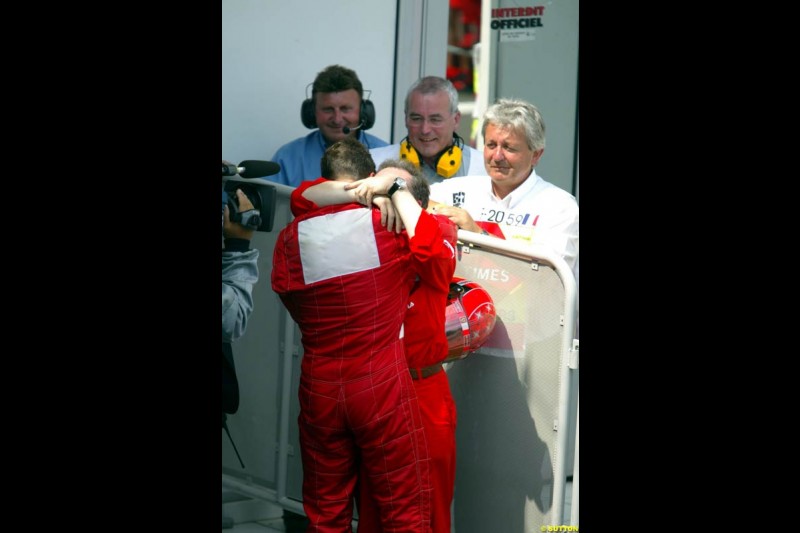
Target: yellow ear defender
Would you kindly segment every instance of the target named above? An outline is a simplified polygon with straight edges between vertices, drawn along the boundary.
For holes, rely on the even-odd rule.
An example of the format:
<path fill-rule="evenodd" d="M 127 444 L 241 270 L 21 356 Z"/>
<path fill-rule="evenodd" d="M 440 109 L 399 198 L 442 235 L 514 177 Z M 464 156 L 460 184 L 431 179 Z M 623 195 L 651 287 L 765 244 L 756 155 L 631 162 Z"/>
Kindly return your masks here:
<path fill-rule="evenodd" d="M 441 152 L 438 156 L 436 167 L 436 173 L 445 178 L 453 177 L 461 165 L 463 140 L 460 136 L 454 133 L 454 141 L 452 145 Z M 419 168 L 420 166 L 420 157 L 406 136 L 400 144 L 400 158 L 405 159 L 409 161 Z"/>

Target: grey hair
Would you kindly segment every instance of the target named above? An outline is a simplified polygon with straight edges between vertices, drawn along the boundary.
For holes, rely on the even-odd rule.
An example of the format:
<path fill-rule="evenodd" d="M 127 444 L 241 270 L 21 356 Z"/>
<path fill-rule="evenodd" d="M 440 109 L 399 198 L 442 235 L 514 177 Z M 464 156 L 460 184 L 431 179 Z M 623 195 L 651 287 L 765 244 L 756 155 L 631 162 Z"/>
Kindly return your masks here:
<path fill-rule="evenodd" d="M 439 92 L 446 91 L 449 97 L 450 109 L 451 114 L 458 112 L 458 105 L 459 101 L 458 92 L 450 81 L 444 78 L 433 76 L 428 76 L 419 79 L 410 86 L 405 99 L 404 113 L 408 115 L 409 103 L 412 93 L 417 92 L 424 94 L 435 94 Z"/>
<path fill-rule="evenodd" d="M 524 132 L 528 148 L 534 151 L 545 148 L 545 124 L 537 107 L 521 99 L 506 99 L 500 98 L 485 111 L 481 132 L 484 137 L 488 125 L 491 124 L 500 129 L 509 128 L 520 132 Z"/>

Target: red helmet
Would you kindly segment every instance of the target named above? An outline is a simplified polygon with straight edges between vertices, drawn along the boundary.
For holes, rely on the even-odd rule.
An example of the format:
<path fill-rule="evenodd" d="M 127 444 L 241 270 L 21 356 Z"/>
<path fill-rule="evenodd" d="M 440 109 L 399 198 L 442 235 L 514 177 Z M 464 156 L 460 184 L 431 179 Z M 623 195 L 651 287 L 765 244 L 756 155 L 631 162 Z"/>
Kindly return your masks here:
<path fill-rule="evenodd" d="M 448 355 L 444 362 L 465 358 L 469 354 L 481 347 L 490 335 L 495 325 L 496 313 L 493 301 L 489 293 L 478 284 L 460 277 L 454 277 L 450 284 L 450 289 L 446 311 L 445 328 L 448 340 Z"/>

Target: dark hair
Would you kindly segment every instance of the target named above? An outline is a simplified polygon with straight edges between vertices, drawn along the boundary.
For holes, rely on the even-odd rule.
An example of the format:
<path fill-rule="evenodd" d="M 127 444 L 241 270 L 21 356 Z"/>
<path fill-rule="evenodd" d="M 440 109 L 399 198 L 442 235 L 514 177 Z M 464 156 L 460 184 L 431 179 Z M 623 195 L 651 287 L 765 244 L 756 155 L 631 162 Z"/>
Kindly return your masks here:
<path fill-rule="evenodd" d="M 330 93 L 339 92 L 351 89 L 356 90 L 359 96 L 363 99 L 363 86 L 356 73 L 352 69 L 339 65 L 332 65 L 327 67 L 317 74 L 312 87 L 312 98 L 313 100 L 318 92 L 325 93 Z"/>
<path fill-rule="evenodd" d="M 428 181 L 423 178 L 421 170 L 416 165 L 405 159 L 387 159 L 382 162 L 378 168 L 379 171 L 390 167 L 400 168 L 411 174 L 412 178 L 411 182 L 407 184 L 408 190 L 420 204 L 423 209 L 427 209 L 430 195 L 430 187 Z"/>
<path fill-rule="evenodd" d="M 350 177 L 354 179 L 362 179 L 367 177 L 375 171 L 375 164 L 367 148 L 360 142 L 352 137 L 345 137 L 344 139 L 333 144 L 325 150 L 320 163 L 322 177 L 332 180 L 344 177 Z"/>

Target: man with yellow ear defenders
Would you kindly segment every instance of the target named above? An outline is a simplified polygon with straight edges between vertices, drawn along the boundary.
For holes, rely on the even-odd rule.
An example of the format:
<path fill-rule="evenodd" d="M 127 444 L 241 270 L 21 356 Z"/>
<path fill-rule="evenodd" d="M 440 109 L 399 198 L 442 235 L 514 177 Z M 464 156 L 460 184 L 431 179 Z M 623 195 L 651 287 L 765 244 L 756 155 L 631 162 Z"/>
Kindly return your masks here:
<path fill-rule="evenodd" d="M 370 153 L 377 167 L 386 159 L 398 158 L 408 160 L 421 169 L 423 175 L 430 184 L 438 183 L 450 177 L 472 175 L 487 175 L 483 160 L 483 154 L 465 143 L 456 132 L 462 116 L 458 108 L 458 93 L 452 83 L 447 79 L 435 76 L 427 76 L 416 81 L 408 90 L 405 101 L 405 121 L 408 134 L 400 143 L 382 147 L 371 148 Z"/>

